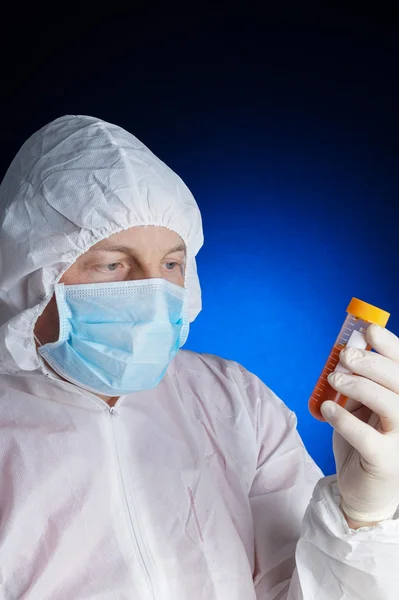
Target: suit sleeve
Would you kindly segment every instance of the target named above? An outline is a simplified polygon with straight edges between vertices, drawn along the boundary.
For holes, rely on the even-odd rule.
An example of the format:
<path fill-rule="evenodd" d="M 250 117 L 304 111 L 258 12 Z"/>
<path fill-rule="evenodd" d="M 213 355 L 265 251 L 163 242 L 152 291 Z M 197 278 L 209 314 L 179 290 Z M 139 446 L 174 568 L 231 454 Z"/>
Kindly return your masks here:
<path fill-rule="evenodd" d="M 399 520 L 393 519 L 372 527 L 355 531 L 350 530 L 339 508 L 339 493 L 335 476 L 325 478 L 307 452 L 297 431 L 296 416 L 259 380 L 252 376 L 246 387 L 256 414 L 254 419 L 258 446 L 258 465 L 250 492 L 250 497 L 255 537 L 255 559 L 254 582 L 257 600 L 397 600 L 399 587 Z"/>

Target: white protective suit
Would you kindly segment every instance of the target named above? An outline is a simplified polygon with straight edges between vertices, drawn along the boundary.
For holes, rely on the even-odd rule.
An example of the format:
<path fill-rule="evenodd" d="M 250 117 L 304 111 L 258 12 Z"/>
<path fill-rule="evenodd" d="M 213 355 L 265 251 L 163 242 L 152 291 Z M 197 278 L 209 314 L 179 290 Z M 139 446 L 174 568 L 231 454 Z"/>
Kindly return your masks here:
<path fill-rule="evenodd" d="M 40 363 L 33 339 L 34 324 L 53 293 L 53 285 L 80 254 L 101 239 L 132 226 L 161 225 L 176 231 L 186 243 L 188 254 L 187 283 L 192 321 L 200 310 L 200 292 L 194 258 L 202 244 L 201 218 L 195 201 L 183 182 L 130 133 L 92 117 L 60 117 L 27 140 L 10 167 L 0 188 L 0 600 L 330 600 L 351 599 L 390 600 L 399 598 L 397 571 L 399 563 L 399 533 L 395 520 L 356 532 L 349 530 L 338 508 L 339 496 L 334 477 L 319 480 L 322 475 L 307 453 L 297 433 L 295 416 L 260 380 L 232 361 L 180 350 L 157 389 L 123 396 L 113 409 L 95 395 L 60 380 Z"/>

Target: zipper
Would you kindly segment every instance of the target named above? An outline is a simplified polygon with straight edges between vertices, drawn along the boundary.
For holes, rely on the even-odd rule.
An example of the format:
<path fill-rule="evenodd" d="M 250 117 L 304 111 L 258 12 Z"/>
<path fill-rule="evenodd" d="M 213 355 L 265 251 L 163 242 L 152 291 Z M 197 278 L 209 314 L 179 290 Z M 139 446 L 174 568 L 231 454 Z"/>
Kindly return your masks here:
<path fill-rule="evenodd" d="M 42 360 L 41 369 L 44 374 L 46 378 L 52 381 L 59 382 L 69 387 L 73 386 L 78 388 L 85 396 L 91 398 L 95 398 L 104 404 L 108 407 L 108 404 L 100 398 L 99 399 L 96 392 L 82 388 L 80 383 L 71 377 L 67 376 L 67 380 L 62 379 L 63 376 L 61 375 L 54 376 L 54 374 L 48 370 L 43 360 L 48 360 L 48 358 Z M 118 403 L 120 399 L 127 394 L 122 394 L 117 401 Z M 50 362 L 47 363 L 51 366 Z"/>
<path fill-rule="evenodd" d="M 139 522 L 139 517 L 137 517 L 137 510 L 134 510 L 136 519 L 137 526 L 135 527 L 124 482 L 122 468 L 119 456 L 113 420 L 119 416 L 119 414 L 115 407 L 108 407 L 108 412 L 111 420 L 110 425 L 115 457 L 115 461 L 117 465 L 119 480 L 126 510 L 130 524 L 131 534 L 134 540 L 141 562 L 145 574 L 152 599 L 155 600 L 154 586 L 152 581 L 147 563 L 143 554 L 149 555 L 149 551 L 145 546 L 145 545 Z"/>
<path fill-rule="evenodd" d="M 116 407 L 117 407 L 124 396 L 119 397 L 115 405 L 111 407 L 103 400 L 90 391 L 80 388 L 79 393 L 83 396 L 93 401 L 98 405 L 104 406 L 105 411 L 107 412 L 111 420 L 110 425 L 112 441 L 118 473 L 120 485 L 124 500 L 127 515 L 130 523 L 131 535 L 135 543 L 147 581 L 148 588 L 149 588 L 152 600 L 155 600 L 154 587 L 147 564 L 144 557 L 144 547 L 145 549 L 145 555 L 150 556 L 149 550 L 145 546 L 143 535 L 141 531 L 137 514 L 137 510 L 135 510 L 136 516 L 137 527 L 134 526 L 134 522 L 131 513 L 128 499 L 122 473 L 122 469 L 119 456 L 114 428 L 113 419 L 120 416 Z M 62 387 L 69 389 L 76 386 L 70 382 L 64 381 L 55 377 L 46 369 L 44 372 L 45 377 L 50 380 L 55 381 Z M 137 534 L 137 528 L 139 529 L 140 542 Z M 147 562 L 151 562 L 149 558 Z"/>
<path fill-rule="evenodd" d="M 96 406 L 101 406 L 108 411 L 111 411 L 113 407 L 109 407 L 108 403 L 102 399 L 98 397 L 95 393 L 80 387 L 78 383 L 74 383 L 60 379 L 59 377 L 56 377 L 46 369 L 45 371 L 43 368 L 43 372 L 46 379 L 56 382 L 59 386 L 69 390 L 71 390 L 78 394 L 95 402 Z M 125 396 L 126 395 L 120 395 L 114 406 L 116 407 Z M 115 410 L 116 416 L 118 414 Z"/>

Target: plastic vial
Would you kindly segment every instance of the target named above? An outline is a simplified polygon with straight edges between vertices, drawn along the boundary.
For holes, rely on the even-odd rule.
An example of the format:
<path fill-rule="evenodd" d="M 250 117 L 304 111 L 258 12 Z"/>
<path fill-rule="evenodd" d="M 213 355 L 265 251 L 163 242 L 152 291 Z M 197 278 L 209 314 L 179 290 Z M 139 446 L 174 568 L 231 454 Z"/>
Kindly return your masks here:
<path fill-rule="evenodd" d="M 362 349 L 370 349 L 367 343 L 365 334 L 370 324 L 376 324 L 382 327 L 385 327 L 391 314 L 353 297 L 347 309 L 347 316 L 343 324 L 340 332 L 319 378 L 309 401 L 309 409 L 312 415 L 318 420 L 325 421 L 321 413 L 320 408 L 323 402 L 330 400 L 334 401 L 344 407 L 348 399 L 334 390 L 328 382 L 327 378 L 331 372 L 338 371 L 346 373 L 351 372 L 339 363 L 340 352 L 347 347 L 352 347 Z"/>

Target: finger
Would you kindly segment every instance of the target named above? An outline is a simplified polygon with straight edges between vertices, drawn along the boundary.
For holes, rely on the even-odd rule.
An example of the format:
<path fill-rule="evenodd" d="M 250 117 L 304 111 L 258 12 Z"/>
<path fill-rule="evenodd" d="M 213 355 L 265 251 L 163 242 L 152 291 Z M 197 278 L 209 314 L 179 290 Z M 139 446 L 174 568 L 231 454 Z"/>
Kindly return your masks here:
<path fill-rule="evenodd" d="M 350 398 L 348 398 L 345 405 L 345 409 L 352 413 L 358 410 L 362 407 L 362 404 Z"/>
<path fill-rule="evenodd" d="M 387 432 L 392 431 L 399 431 L 399 396 L 393 392 L 369 379 L 362 377 L 337 372 L 330 375 L 328 379 L 329 384 L 337 391 L 346 396 L 361 403 L 377 414 L 380 418 L 383 431 Z"/>
<path fill-rule="evenodd" d="M 381 446 L 383 436 L 369 425 L 361 421 L 354 416 L 339 405 L 331 401 L 325 401 L 321 407 L 321 412 L 326 420 L 335 430 L 339 434 L 354 448 L 358 451 L 365 461 L 370 464 L 374 464 L 376 455 L 376 448 Z"/>
<path fill-rule="evenodd" d="M 397 363 L 399 363 L 399 338 L 388 330 L 373 324 L 368 327 L 367 332 L 367 341 L 377 352 Z"/>
<path fill-rule="evenodd" d="M 394 392 L 399 393 L 399 364 L 388 358 L 374 352 L 352 348 L 346 348 L 340 355 L 340 362 L 351 372 L 362 376 L 374 381 L 379 384 Z"/>

